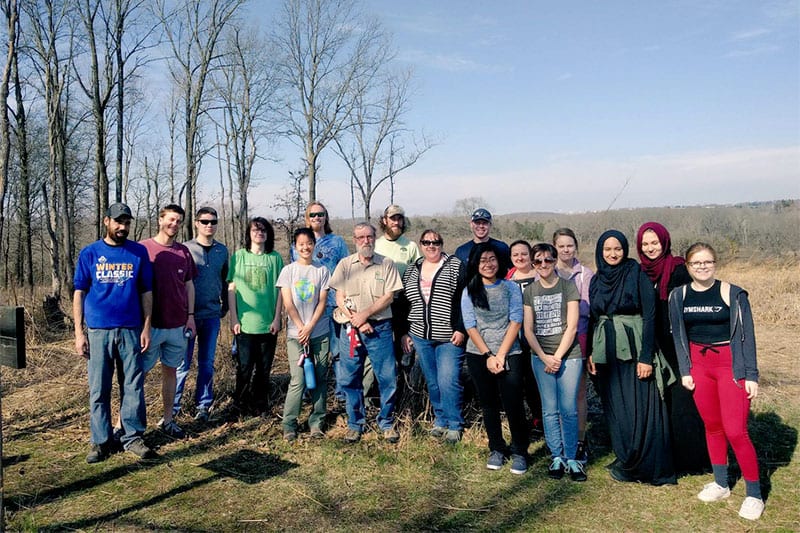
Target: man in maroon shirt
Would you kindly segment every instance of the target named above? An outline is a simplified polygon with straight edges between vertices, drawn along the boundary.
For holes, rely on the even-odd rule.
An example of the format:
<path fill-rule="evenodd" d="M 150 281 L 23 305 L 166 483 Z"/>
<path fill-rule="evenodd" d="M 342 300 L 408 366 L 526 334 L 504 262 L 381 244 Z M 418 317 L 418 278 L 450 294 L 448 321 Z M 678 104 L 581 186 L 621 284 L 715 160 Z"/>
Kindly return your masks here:
<path fill-rule="evenodd" d="M 163 432 L 174 438 L 183 438 L 186 433 L 173 421 L 173 405 L 176 387 L 176 368 L 180 365 L 186 351 L 187 339 L 196 333 L 194 317 L 194 280 L 198 274 L 191 252 L 182 244 L 174 241 L 180 230 L 185 212 L 180 206 L 171 203 L 159 211 L 159 232 L 152 238 L 140 242 L 147 249 L 153 268 L 153 313 L 151 343 L 144 355 L 143 367 L 146 373 L 153 368 L 160 358 L 162 365 L 162 397 L 164 415 L 158 425 Z"/>

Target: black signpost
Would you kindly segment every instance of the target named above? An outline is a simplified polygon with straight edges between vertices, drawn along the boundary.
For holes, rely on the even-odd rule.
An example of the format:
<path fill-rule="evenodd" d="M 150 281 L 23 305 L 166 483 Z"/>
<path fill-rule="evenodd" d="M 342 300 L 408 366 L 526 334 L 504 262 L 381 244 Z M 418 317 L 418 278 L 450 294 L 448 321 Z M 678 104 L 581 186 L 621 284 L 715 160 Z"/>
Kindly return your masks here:
<path fill-rule="evenodd" d="M 24 307 L 0 307 L 0 365 L 17 369 L 26 368 L 25 350 Z M 4 512 L 4 492 L 2 434 L 2 408 L 0 403 L 0 532 L 5 531 Z"/>

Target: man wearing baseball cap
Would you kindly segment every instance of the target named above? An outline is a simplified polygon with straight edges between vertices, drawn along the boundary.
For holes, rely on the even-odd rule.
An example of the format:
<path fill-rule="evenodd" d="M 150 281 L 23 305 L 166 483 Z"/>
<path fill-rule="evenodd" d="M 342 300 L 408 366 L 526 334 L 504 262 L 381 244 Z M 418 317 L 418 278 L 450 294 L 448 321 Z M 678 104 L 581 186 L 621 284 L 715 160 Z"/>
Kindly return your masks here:
<path fill-rule="evenodd" d="M 122 373 L 120 387 L 121 443 L 125 449 L 143 459 L 156 456 L 141 439 L 145 428 L 144 374 L 141 354 L 150 344 L 152 305 L 152 270 L 147 251 L 142 245 L 127 239 L 132 219 L 131 209 L 123 203 L 115 203 L 109 207 L 103 221 L 106 228 L 106 236 L 81 249 L 74 277 L 73 315 L 75 327 L 75 344 L 77 353 L 87 359 L 90 411 L 91 450 L 86 459 L 88 463 L 97 463 L 106 459 L 114 450 L 114 443 L 110 412 L 112 381 L 115 364 Z M 88 331 L 83 330 L 84 318 Z"/>
<path fill-rule="evenodd" d="M 486 208 L 478 208 L 472 213 L 470 224 L 473 235 L 473 239 L 463 244 L 456 249 L 455 254 L 464 264 L 468 264 L 470 253 L 474 246 L 479 243 L 488 242 L 494 249 L 501 264 L 505 266 L 507 271 L 511 266 L 509 246 L 504 242 L 493 238 L 489 236 L 492 224 L 492 215 Z"/>

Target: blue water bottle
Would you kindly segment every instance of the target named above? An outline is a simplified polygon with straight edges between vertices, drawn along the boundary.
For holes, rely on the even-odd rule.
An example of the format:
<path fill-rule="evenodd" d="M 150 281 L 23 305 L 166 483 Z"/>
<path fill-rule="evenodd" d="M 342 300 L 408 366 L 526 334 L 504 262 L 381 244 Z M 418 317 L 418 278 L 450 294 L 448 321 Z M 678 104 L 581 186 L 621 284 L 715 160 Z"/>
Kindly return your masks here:
<path fill-rule="evenodd" d="M 316 385 L 315 370 L 314 364 L 308 352 L 308 348 L 306 345 L 304 348 L 304 356 L 303 366 L 305 382 L 306 388 L 310 390 L 315 389 Z"/>

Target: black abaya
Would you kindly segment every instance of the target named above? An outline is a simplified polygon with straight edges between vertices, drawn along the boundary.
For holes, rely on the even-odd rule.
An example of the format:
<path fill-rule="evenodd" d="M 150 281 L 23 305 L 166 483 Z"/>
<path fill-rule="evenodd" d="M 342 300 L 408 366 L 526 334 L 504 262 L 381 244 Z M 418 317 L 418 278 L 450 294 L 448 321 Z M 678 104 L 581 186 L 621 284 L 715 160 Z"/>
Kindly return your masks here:
<path fill-rule="evenodd" d="M 679 381 L 667 388 L 665 396 L 669 417 L 674 465 L 677 474 L 696 474 L 710 471 L 710 463 L 705 438 L 705 426 L 697 410 L 693 397 L 693 392 L 685 389 Z M 656 340 L 666 360 L 676 375 L 679 375 L 678 363 L 670 328 L 667 301 L 658 299 L 656 309 Z M 685 266 L 681 264 L 674 269 L 669 281 L 669 290 L 692 281 Z"/>

